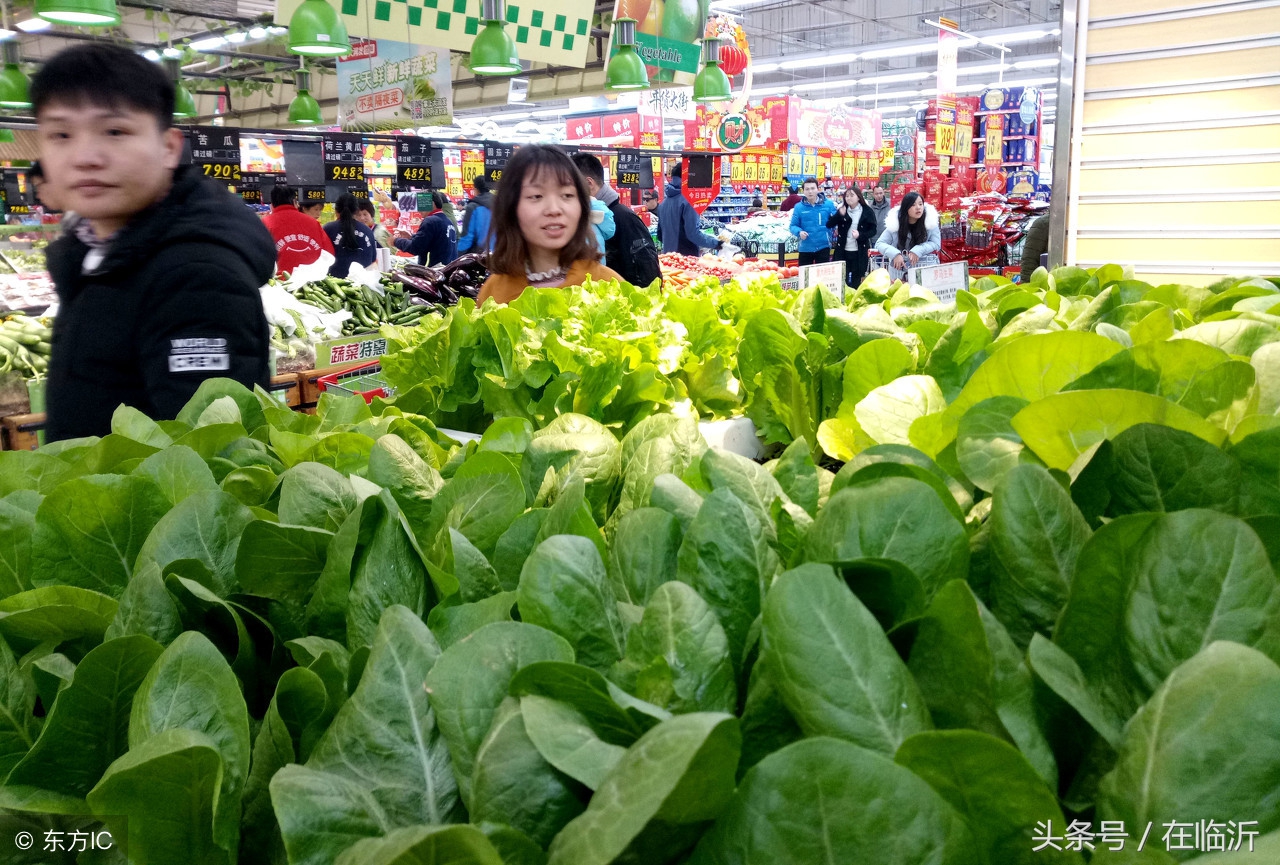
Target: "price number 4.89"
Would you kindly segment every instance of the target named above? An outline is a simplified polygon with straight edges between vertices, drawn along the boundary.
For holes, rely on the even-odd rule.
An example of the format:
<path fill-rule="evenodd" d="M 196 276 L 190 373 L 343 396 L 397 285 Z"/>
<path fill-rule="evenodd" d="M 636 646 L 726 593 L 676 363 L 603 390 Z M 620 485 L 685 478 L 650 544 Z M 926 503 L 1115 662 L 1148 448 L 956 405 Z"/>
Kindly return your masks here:
<path fill-rule="evenodd" d="M 407 181 L 429 181 L 430 177 L 429 169 L 424 167 L 407 167 L 403 169 L 403 179 Z"/>

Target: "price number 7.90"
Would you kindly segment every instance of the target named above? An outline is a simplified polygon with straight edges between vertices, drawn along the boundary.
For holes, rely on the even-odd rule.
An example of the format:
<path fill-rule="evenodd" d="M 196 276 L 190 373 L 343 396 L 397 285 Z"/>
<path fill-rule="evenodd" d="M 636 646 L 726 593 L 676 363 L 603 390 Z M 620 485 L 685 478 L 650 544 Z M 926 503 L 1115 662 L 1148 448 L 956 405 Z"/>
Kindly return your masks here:
<path fill-rule="evenodd" d="M 223 180 L 241 180 L 241 170 L 238 165 L 228 164 L 203 164 L 204 175 L 213 178 Z"/>

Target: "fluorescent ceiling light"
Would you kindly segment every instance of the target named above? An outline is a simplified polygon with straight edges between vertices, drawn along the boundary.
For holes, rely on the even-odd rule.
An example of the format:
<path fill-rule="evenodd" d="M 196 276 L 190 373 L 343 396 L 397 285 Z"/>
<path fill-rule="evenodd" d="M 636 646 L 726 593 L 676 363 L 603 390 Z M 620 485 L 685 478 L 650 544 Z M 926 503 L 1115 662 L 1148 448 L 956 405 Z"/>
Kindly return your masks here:
<path fill-rule="evenodd" d="M 859 101 L 871 101 L 879 99 L 891 99 L 905 97 L 913 97 L 922 95 L 922 91 L 914 90 L 903 90 L 884 93 L 874 94 L 865 94 L 854 97 Z"/>
<path fill-rule="evenodd" d="M 158 62 L 160 58 L 160 54 L 154 50 L 149 49 L 141 53 L 145 58 L 153 62 Z"/>
<path fill-rule="evenodd" d="M 989 64 L 957 69 L 957 74 L 961 76 L 968 75 L 998 73 L 1011 67 L 1007 64 Z"/>
<path fill-rule="evenodd" d="M 1013 63 L 1013 67 L 1017 69 L 1024 69 L 1047 68 L 1059 66 L 1059 61 L 1056 57 L 1046 59 L 1017 61 Z"/>
<path fill-rule="evenodd" d="M 913 81 L 922 80 L 934 73 L 918 71 L 913 72 L 882 75 L 859 79 L 857 83 L 861 86 L 894 83 L 899 83 Z"/>
<path fill-rule="evenodd" d="M 897 105 L 893 106 L 877 109 L 881 114 L 916 110 L 914 106 L 910 105 Z"/>
<path fill-rule="evenodd" d="M 227 41 L 236 44 L 244 42 L 247 38 L 248 34 L 244 32 L 234 32 L 227 35 Z"/>
<path fill-rule="evenodd" d="M 534 111 L 530 113 L 530 117 L 556 117 L 562 115 L 567 109 L 564 107 L 557 107 L 559 108 L 542 109 Z"/>
<path fill-rule="evenodd" d="M 181 58 L 182 54 L 181 50 L 171 46 L 165 48 L 162 53 L 164 57 L 175 59 Z"/>
<path fill-rule="evenodd" d="M 937 45 L 936 43 L 918 43 L 880 49 L 875 49 L 862 53 L 862 59 L 871 59 L 906 56 L 928 53 L 937 50 Z"/>
<path fill-rule="evenodd" d="M 813 68 L 851 63 L 858 59 L 859 55 L 853 52 L 835 54 L 780 62 L 779 68 L 785 70 Z"/>
<path fill-rule="evenodd" d="M 1033 78 L 1014 80 L 1004 82 L 999 86 L 1010 87 L 1039 87 L 1057 82 L 1057 78 L 1051 77 L 1043 77 L 1039 78 Z"/>
<path fill-rule="evenodd" d="M 198 52 L 216 49 L 221 47 L 227 43 L 227 39 L 221 36 L 194 41 L 188 45 L 191 49 Z"/>
<path fill-rule="evenodd" d="M 775 71 L 781 68 L 781 64 L 778 62 L 766 62 L 764 63 L 753 64 L 752 69 L 754 74 L 764 74 Z"/>
<path fill-rule="evenodd" d="M 797 91 L 826 89 L 834 87 L 846 87 L 853 86 L 859 83 L 857 79 L 851 78 L 844 79 L 834 79 L 830 80 L 806 82 L 789 86 L 790 88 Z"/>
<path fill-rule="evenodd" d="M 51 22 L 41 18 L 32 18 L 18 23 L 14 26 L 27 33 L 39 32 L 47 29 L 53 26 Z"/>

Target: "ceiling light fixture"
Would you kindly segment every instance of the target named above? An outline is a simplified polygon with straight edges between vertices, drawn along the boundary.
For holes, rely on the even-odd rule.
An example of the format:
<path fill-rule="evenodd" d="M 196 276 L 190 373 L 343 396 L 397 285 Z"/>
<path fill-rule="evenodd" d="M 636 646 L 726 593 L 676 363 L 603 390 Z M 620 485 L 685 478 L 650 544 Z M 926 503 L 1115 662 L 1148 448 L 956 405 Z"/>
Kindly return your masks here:
<path fill-rule="evenodd" d="M 605 88 L 612 91 L 624 91 L 649 89 L 650 85 L 645 65 L 635 49 L 635 19 L 619 18 L 614 21 L 614 37 L 615 51 L 609 59 L 606 73 Z"/>
<path fill-rule="evenodd" d="M 858 82 L 859 86 L 866 86 L 893 83 L 900 83 L 921 80 L 930 77 L 933 73 L 921 71 L 914 71 L 912 72 L 882 75 L 859 79 Z"/>
<path fill-rule="evenodd" d="M 484 22 L 484 27 L 472 43 L 468 64 L 471 71 L 477 76 L 500 76 L 513 75 L 523 71 L 513 38 L 504 29 L 505 0 L 482 0 L 481 18 Z"/>
<path fill-rule="evenodd" d="M 53 23 L 81 26 L 112 26 L 120 23 L 121 17 L 114 0 L 36 0 L 35 9 L 36 15 Z"/>
<path fill-rule="evenodd" d="M 732 88 L 726 73 L 719 67 L 719 55 L 722 41 L 719 37 L 703 40 L 703 67 L 698 73 L 693 86 L 693 101 L 700 103 L 715 103 L 729 101 L 732 97 Z"/>
<path fill-rule="evenodd" d="M 857 60 L 860 55 L 853 52 L 836 54 L 779 62 L 778 69 L 788 70 L 823 67 L 851 63 Z"/>
<path fill-rule="evenodd" d="M 47 29 L 53 26 L 51 21 L 36 17 L 18 23 L 14 26 L 23 31 L 29 33 L 39 32 Z"/>
<path fill-rule="evenodd" d="M 304 70 L 300 70 L 295 73 L 295 85 L 297 92 L 289 107 L 288 122 L 293 125 L 316 125 L 324 122 L 321 109 L 316 99 L 309 93 L 310 81 L 310 73 Z"/>
<path fill-rule="evenodd" d="M 220 36 L 190 42 L 188 47 L 194 51 L 201 52 L 216 49 L 221 47 L 227 43 L 227 38 Z"/>
<path fill-rule="evenodd" d="M 351 48 L 347 30 L 338 12 L 324 0 L 305 0 L 290 17 L 288 50 L 295 54 L 317 56 L 344 56 L 350 53 Z"/>
<path fill-rule="evenodd" d="M 3 68 L 0 72 L 0 107 L 26 110 L 32 107 L 29 91 L 29 80 L 20 67 L 21 55 L 19 42 L 7 41 L 0 45 L 4 63 Z"/>
<path fill-rule="evenodd" d="M 1025 69 L 1048 68 L 1058 66 L 1060 62 L 1058 58 L 1047 58 L 1045 59 L 1017 61 L 1012 64 L 1015 69 Z"/>

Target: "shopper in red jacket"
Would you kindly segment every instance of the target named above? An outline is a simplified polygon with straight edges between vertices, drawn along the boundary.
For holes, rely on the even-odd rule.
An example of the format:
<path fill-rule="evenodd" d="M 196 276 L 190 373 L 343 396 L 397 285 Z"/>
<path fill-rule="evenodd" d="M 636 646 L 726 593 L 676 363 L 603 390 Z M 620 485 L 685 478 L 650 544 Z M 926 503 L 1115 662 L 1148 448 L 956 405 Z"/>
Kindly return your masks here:
<path fill-rule="evenodd" d="M 290 274 L 298 266 L 314 263 L 323 251 L 335 256 L 335 250 L 332 242 L 316 219 L 299 211 L 296 205 L 296 193 L 293 188 L 279 183 L 272 189 L 271 198 L 272 212 L 262 219 L 275 241 L 277 254 L 277 271 L 282 274 Z"/>

